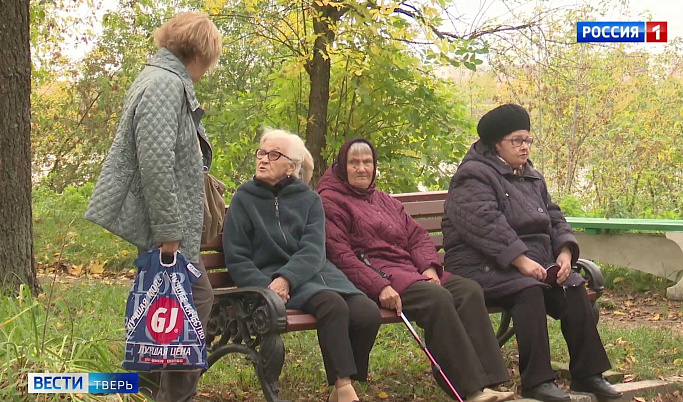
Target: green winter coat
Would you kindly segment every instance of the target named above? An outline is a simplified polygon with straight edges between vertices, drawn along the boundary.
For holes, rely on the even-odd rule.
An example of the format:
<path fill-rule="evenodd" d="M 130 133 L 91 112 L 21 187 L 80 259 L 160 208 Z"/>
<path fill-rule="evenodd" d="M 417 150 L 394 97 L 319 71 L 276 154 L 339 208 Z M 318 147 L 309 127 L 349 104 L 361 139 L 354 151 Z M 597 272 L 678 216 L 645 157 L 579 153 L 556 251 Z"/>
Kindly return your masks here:
<path fill-rule="evenodd" d="M 252 179 L 240 186 L 232 198 L 225 221 L 223 243 L 226 265 L 236 285 L 267 287 L 276 277 L 283 276 L 290 284 L 290 298 L 285 307 L 292 309 L 301 309 L 308 299 L 322 290 L 332 290 L 342 294 L 361 294 L 339 269 L 326 259 L 325 240 L 325 218 L 320 196 L 298 179 L 281 189 L 276 197 L 271 190 L 257 185 Z"/>
<path fill-rule="evenodd" d="M 179 250 L 190 261 L 198 263 L 203 221 L 203 168 L 211 165 L 211 148 L 200 121 L 204 113 L 195 96 L 192 80 L 181 61 L 169 50 L 161 48 L 152 58 L 131 86 L 125 99 L 117 132 L 104 164 L 85 216 L 89 220 L 104 227 L 116 235 L 143 249 L 151 249 L 165 242 L 180 241 Z"/>

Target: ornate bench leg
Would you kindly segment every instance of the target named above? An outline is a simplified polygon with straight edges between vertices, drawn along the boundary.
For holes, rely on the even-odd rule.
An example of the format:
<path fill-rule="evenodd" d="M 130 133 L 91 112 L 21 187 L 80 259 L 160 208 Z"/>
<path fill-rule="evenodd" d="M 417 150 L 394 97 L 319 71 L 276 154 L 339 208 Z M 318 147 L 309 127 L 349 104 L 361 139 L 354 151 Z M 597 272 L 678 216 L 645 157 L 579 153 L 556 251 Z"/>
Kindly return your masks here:
<path fill-rule="evenodd" d="M 210 366 L 226 355 L 232 353 L 240 353 L 248 356 L 254 367 L 266 400 L 270 402 L 286 402 L 279 399 L 279 377 L 283 367 L 285 350 L 281 335 L 286 330 L 287 318 L 284 304 L 278 295 L 270 289 L 251 287 L 214 290 L 214 296 L 217 300 L 213 307 L 207 329 L 207 341 L 211 351 L 208 360 Z"/>
<path fill-rule="evenodd" d="M 257 354 L 256 359 L 251 359 L 253 363 L 265 397 L 268 402 L 286 402 L 283 400 L 279 399 L 280 384 L 279 379 L 284 363 L 285 348 L 280 334 L 269 334 L 263 337 L 259 352 Z"/>

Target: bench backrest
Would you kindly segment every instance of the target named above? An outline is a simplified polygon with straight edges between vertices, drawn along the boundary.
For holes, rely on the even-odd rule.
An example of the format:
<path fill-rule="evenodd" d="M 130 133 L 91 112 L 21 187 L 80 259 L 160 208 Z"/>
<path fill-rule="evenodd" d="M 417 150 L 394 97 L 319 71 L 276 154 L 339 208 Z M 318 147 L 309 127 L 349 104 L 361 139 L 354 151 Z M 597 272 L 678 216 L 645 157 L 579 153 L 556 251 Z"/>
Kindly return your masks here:
<path fill-rule="evenodd" d="M 403 203 L 406 210 L 410 215 L 428 231 L 441 259 L 443 260 L 443 236 L 441 232 L 441 220 L 443 212 L 444 203 L 447 193 L 446 191 L 437 191 L 435 192 L 405 193 L 392 195 L 397 199 Z M 234 286 L 225 266 L 222 244 L 222 234 L 209 243 L 201 245 L 202 256 L 202 260 L 206 269 L 213 288 L 225 288 Z"/>

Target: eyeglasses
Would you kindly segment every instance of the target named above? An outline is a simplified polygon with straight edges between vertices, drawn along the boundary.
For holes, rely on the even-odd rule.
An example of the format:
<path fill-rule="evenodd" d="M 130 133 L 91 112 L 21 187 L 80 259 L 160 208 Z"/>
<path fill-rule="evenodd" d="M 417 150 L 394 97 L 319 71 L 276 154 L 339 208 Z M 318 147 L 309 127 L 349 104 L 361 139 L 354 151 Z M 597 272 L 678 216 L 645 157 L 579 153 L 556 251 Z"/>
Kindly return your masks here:
<path fill-rule="evenodd" d="M 504 141 L 509 141 L 512 145 L 514 147 L 521 147 L 522 143 L 526 144 L 530 147 L 533 143 L 533 138 L 531 137 L 522 138 L 520 137 L 513 137 L 515 138 L 507 139 L 501 139 Z"/>
<path fill-rule="evenodd" d="M 257 149 L 255 154 L 257 159 L 262 159 L 262 158 L 267 156 L 269 161 L 276 161 L 282 157 L 284 156 L 284 157 L 293 162 L 291 158 L 284 154 L 278 151 L 273 150 L 271 151 L 266 151 L 262 149 Z"/>

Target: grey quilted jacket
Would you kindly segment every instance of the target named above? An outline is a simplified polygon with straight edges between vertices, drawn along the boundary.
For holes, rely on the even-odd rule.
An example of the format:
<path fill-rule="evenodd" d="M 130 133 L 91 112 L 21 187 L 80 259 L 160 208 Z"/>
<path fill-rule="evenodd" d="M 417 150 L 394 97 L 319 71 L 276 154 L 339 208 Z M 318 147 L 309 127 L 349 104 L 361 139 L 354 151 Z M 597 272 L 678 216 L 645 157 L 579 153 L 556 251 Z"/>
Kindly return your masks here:
<path fill-rule="evenodd" d="M 195 96 L 192 80 L 181 61 L 167 49 L 161 48 L 150 60 L 131 86 L 124 102 L 121 118 L 115 138 L 105 161 L 85 216 L 89 220 L 102 226 L 118 236 L 143 249 L 158 247 L 162 242 L 180 241 L 179 250 L 189 261 L 198 262 L 203 218 L 203 169 L 211 166 L 211 148 L 200 121 L 204 113 Z"/>

